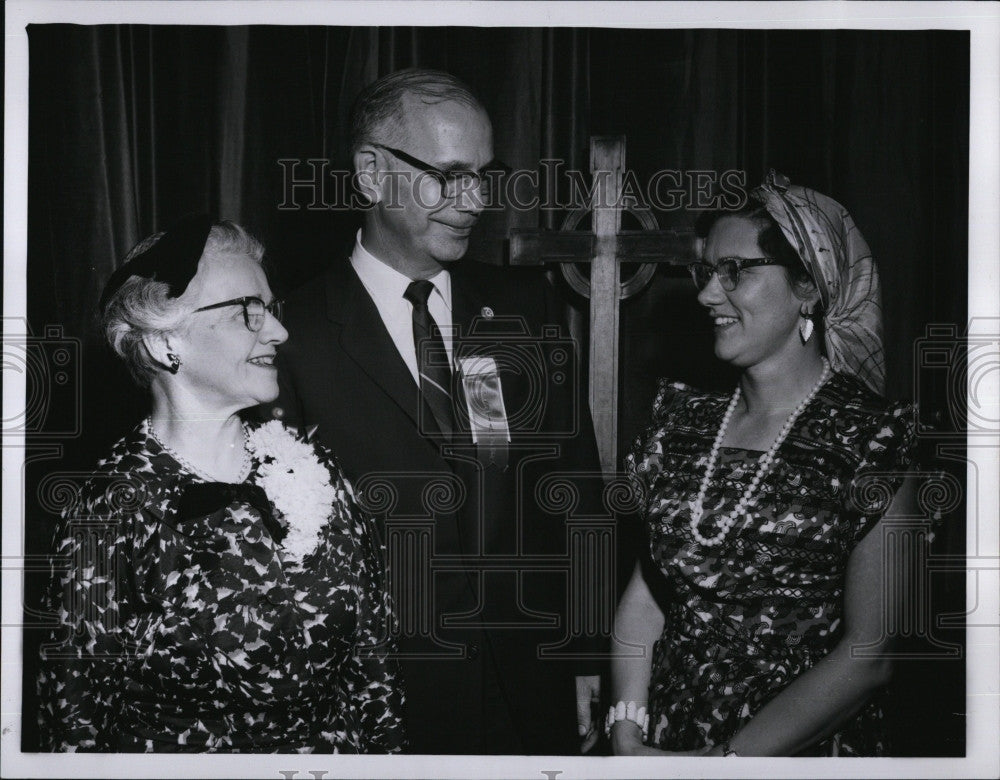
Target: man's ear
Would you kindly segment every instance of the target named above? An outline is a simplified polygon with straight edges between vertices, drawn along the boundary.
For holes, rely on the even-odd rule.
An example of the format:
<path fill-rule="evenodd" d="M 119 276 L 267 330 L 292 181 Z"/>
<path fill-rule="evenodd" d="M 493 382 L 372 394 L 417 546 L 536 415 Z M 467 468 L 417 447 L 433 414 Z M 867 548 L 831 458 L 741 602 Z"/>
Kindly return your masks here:
<path fill-rule="evenodd" d="M 362 196 L 371 206 L 380 202 L 382 198 L 381 185 L 378 179 L 378 159 L 376 151 L 371 147 L 363 146 L 353 155 L 355 185 Z"/>

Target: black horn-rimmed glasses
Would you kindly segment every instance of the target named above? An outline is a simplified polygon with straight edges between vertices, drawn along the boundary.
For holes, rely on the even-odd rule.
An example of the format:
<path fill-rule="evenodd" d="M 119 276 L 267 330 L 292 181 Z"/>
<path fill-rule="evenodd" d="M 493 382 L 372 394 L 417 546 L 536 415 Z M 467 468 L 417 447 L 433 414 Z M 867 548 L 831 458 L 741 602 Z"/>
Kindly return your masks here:
<path fill-rule="evenodd" d="M 427 175 L 439 184 L 442 197 L 450 199 L 462 193 L 478 192 L 484 197 L 489 197 L 493 186 L 497 183 L 498 178 L 511 172 L 509 167 L 498 161 L 492 161 L 483 168 L 477 171 L 465 169 L 453 169 L 445 170 L 413 156 L 402 150 L 373 142 L 371 145 L 384 150 L 408 165 Z"/>
<path fill-rule="evenodd" d="M 725 257 L 718 260 L 714 265 L 704 261 L 691 262 L 687 267 L 698 290 L 702 290 L 710 283 L 712 275 L 717 275 L 723 288 L 727 291 L 733 291 L 739 283 L 741 271 L 748 268 L 771 265 L 782 265 L 778 260 L 766 257 L 747 258 L 737 257 Z"/>
<path fill-rule="evenodd" d="M 216 303 L 198 308 L 195 312 L 204 311 L 231 306 L 242 305 L 245 325 L 252 332 L 259 332 L 263 327 L 266 313 L 272 314 L 279 322 L 283 320 L 284 308 L 284 301 L 276 299 L 269 304 L 265 304 L 262 299 L 256 296 L 246 296 Z"/>

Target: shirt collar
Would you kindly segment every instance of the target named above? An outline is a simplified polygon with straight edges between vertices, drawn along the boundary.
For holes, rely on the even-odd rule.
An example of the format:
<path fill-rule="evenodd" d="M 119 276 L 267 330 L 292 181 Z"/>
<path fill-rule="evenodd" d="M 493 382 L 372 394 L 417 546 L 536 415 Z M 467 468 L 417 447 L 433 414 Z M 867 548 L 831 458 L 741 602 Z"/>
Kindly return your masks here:
<path fill-rule="evenodd" d="M 387 302 L 397 302 L 402 299 L 407 288 L 413 280 L 371 254 L 361 243 L 361 232 L 359 229 L 351 258 L 351 264 L 364 285 L 371 295 Z M 451 280 L 449 272 L 444 268 L 428 279 L 434 286 L 434 295 L 440 296 L 450 313 L 452 309 Z"/>

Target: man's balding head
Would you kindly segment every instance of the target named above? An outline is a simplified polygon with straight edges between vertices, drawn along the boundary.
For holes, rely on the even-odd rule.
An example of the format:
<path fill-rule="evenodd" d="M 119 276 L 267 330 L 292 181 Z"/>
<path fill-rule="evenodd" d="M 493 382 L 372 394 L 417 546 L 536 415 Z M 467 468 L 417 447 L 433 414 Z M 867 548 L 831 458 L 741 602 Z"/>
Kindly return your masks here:
<path fill-rule="evenodd" d="M 468 247 L 470 232 L 484 207 L 478 184 L 473 189 L 448 186 L 450 174 L 469 174 L 481 182 L 480 174 L 493 159 L 492 125 L 481 103 L 464 84 L 449 74 L 434 70 L 410 69 L 391 74 L 370 85 L 357 99 L 352 116 L 352 153 L 358 190 L 368 203 L 362 230 L 362 245 L 383 262 L 412 278 L 427 278 L 464 255 Z"/>
<path fill-rule="evenodd" d="M 453 101 L 485 114 L 485 110 L 477 97 L 467 85 L 449 73 L 439 70 L 420 68 L 409 68 L 388 74 L 367 86 L 356 98 L 351 113 L 350 144 L 352 156 L 366 143 L 398 143 L 405 140 L 407 121 L 406 104 L 415 102 L 430 105 L 448 101 Z"/>

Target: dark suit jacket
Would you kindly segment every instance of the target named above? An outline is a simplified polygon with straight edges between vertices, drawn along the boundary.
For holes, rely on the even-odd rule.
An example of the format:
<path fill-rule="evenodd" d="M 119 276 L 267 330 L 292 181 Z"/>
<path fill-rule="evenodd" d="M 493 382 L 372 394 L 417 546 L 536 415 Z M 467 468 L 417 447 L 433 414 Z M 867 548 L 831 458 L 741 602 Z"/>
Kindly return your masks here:
<path fill-rule="evenodd" d="M 412 753 L 473 753 L 490 751 L 489 733 L 484 733 L 484 678 L 495 674 L 520 737 L 520 753 L 576 753 L 573 675 L 594 672 L 599 666 L 566 659 L 572 652 L 597 650 L 601 640 L 569 623 L 570 582 L 590 581 L 581 556 L 570 564 L 568 519 L 608 526 L 601 503 L 601 479 L 583 378 L 556 303 L 542 275 L 481 265 L 467 258 L 450 267 L 457 354 L 487 354 L 497 361 L 512 439 L 504 472 L 487 463 L 467 431 L 444 443 L 421 401 L 418 388 L 385 328 L 375 306 L 346 260 L 287 298 L 288 342 L 278 351 L 282 392 L 277 404 L 287 423 L 317 428 L 315 436 L 336 454 L 386 536 L 407 704 L 404 713 Z M 585 593 L 578 613 L 604 594 Z M 465 397 L 455 394 L 460 413 Z"/>

